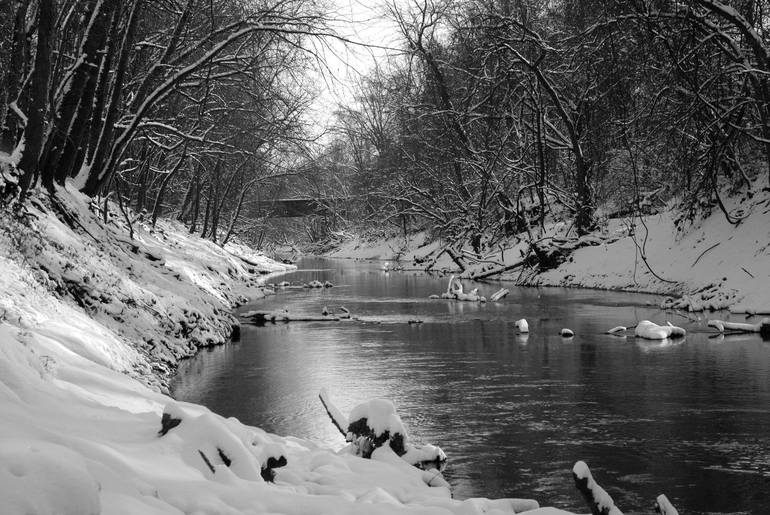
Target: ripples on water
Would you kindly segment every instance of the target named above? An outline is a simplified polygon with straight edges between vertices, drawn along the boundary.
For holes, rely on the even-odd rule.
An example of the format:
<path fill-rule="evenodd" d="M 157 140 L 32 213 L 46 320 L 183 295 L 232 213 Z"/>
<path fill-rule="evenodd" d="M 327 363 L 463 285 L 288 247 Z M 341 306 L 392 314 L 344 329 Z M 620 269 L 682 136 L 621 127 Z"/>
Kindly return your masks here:
<path fill-rule="evenodd" d="M 451 459 L 446 474 L 456 497 L 536 497 L 541 503 L 585 512 L 569 473 L 576 460 L 584 460 L 625 513 L 651 513 L 654 497 L 664 492 L 683 514 L 728 513 L 770 514 L 770 344 L 753 335 L 710 340 L 705 324 L 647 306 L 658 302 L 656 297 L 586 290 L 515 288 L 503 302 L 485 305 L 426 299 L 446 289 L 446 278 L 409 273 L 382 273 L 376 264 L 317 260 L 304 263 L 317 269 L 286 275 L 288 281 L 329 280 L 339 285 L 328 290 L 288 291 L 248 307 L 314 313 L 344 305 L 354 313 L 368 317 L 369 323 L 295 323 L 243 328 L 241 342 L 202 353 L 182 366 L 173 388 L 176 398 L 204 404 L 217 412 L 279 434 L 303 437 L 337 448 L 344 445 L 316 397 L 324 386 L 343 413 L 369 398 L 384 397 L 394 401 L 414 441 L 439 444 Z M 689 333 L 684 343 L 650 342 L 601 334 L 615 325 L 631 325 L 644 318 L 684 326 Z M 530 335 L 517 335 L 513 321 L 528 318 Z M 562 326 L 573 329 L 577 335 L 568 341 L 557 335 Z M 490 284 L 479 289 L 488 296 L 500 285 Z M 412 317 L 425 323 L 408 325 Z"/>

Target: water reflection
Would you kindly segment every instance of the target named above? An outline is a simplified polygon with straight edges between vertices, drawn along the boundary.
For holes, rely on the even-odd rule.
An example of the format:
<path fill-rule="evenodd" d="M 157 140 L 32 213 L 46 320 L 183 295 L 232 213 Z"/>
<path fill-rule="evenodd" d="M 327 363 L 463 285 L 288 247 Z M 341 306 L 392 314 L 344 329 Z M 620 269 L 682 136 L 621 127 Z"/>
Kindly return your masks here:
<path fill-rule="evenodd" d="M 241 342 L 207 352 L 185 363 L 175 384 L 176 397 L 205 404 L 218 412 L 280 434 L 294 435 L 339 448 L 343 444 L 316 397 L 324 386 L 344 413 L 373 396 L 393 399 L 415 440 L 440 444 L 451 458 L 446 474 L 457 497 L 531 496 L 566 509 L 586 511 L 572 485 L 570 470 L 576 459 L 585 460 L 626 513 L 646 513 L 657 494 L 664 493 L 685 513 L 770 513 L 770 346 L 755 335 L 710 339 L 704 327 L 676 315 L 669 320 L 688 329 L 687 339 L 653 342 L 602 334 L 615 325 L 631 326 L 645 317 L 663 324 L 667 315 L 646 305 L 655 298 L 606 292 L 556 289 L 514 289 L 503 303 L 486 305 L 428 300 L 428 295 L 445 290 L 447 280 L 411 273 L 383 273 L 377 264 L 320 261 L 307 263 L 315 269 L 286 276 L 287 281 L 329 280 L 339 286 L 325 290 L 291 290 L 254 307 L 287 308 L 296 312 L 319 313 L 323 305 L 333 310 L 343 305 L 372 323 L 302 323 L 243 328 Z M 518 334 L 513 322 L 522 317 L 529 319 L 530 335 Z M 575 331 L 575 338 L 563 339 L 558 333 L 565 326 Z M 480 289 L 487 297 L 498 285 L 489 285 Z M 409 318 L 420 318 L 423 324 L 406 324 Z"/>

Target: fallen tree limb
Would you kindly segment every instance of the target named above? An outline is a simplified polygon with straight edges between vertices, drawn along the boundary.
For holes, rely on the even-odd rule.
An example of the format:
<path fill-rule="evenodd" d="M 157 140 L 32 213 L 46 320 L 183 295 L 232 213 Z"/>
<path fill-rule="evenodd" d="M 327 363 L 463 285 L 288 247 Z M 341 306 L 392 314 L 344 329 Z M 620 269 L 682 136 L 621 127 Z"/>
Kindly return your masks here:
<path fill-rule="evenodd" d="M 475 274 L 472 274 L 469 279 L 472 280 L 478 280 L 483 279 L 519 268 L 525 264 L 527 260 L 523 259 L 515 263 L 491 270 L 489 270 Z"/>
<path fill-rule="evenodd" d="M 770 318 L 763 318 L 760 322 L 753 324 L 729 322 L 718 320 L 709 320 L 707 325 L 716 329 L 718 332 L 723 333 L 727 330 L 730 331 L 735 331 L 743 333 L 759 333 L 765 336 L 770 336 Z"/>
<path fill-rule="evenodd" d="M 501 288 L 501 289 L 494 293 L 490 298 L 491 302 L 496 302 L 507 296 L 510 292 L 509 290 L 505 288 Z"/>
<path fill-rule="evenodd" d="M 251 311 L 240 315 L 244 318 L 247 318 L 258 324 L 270 322 L 274 323 L 279 322 L 300 322 L 323 321 L 340 321 L 340 317 L 306 314 L 292 315 L 287 311 L 266 312 L 256 311 Z"/>
<path fill-rule="evenodd" d="M 456 254 L 452 248 L 448 247 L 446 249 L 447 256 L 448 254 L 452 260 L 459 268 L 460 272 L 464 272 L 466 269 L 466 267 L 461 258 L 461 257 Z"/>
<path fill-rule="evenodd" d="M 347 430 L 349 423 L 347 419 L 331 401 L 325 388 L 322 388 L 319 393 L 319 398 L 333 424 L 347 440 Z"/>

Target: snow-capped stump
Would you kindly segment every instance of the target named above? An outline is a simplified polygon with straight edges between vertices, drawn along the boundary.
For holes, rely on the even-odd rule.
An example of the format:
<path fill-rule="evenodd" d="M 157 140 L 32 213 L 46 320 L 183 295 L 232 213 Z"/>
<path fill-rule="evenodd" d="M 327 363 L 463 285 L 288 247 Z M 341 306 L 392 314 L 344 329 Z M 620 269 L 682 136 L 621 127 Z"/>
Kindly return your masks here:
<path fill-rule="evenodd" d="M 635 329 L 635 336 L 647 339 L 656 340 L 661 340 L 669 338 L 677 338 L 686 336 L 686 331 L 682 328 L 673 325 L 669 323 L 665 326 L 661 326 L 647 320 L 643 320 L 638 323 Z"/>
<path fill-rule="evenodd" d="M 400 418 L 397 414 L 393 403 L 384 399 L 374 399 L 356 406 L 348 417 L 350 421 L 347 430 L 352 436 L 348 436 L 353 443 L 357 450 L 357 454 L 365 458 L 369 458 L 375 449 L 387 443 L 398 456 L 402 456 L 406 453 L 407 437 L 406 431 Z"/>
<path fill-rule="evenodd" d="M 321 313 L 323 316 L 327 316 L 329 315 L 329 311 L 327 307 L 328 306 L 323 306 Z"/>
<path fill-rule="evenodd" d="M 522 333 L 528 333 L 529 329 L 527 320 L 522 318 L 522 319 L 517 320 L 514 324 L 519 332 Z"/>
<path fill-rule="evenodd" d="M 575 334 L 571 329 L 567 328 L 562 328 L 559 334 L 564 338 L 570 338 L 574 337 Z"/>
<path fill-rule="evenodd" d="M 434 300 L 441 299 L 441 296 L 437 294 L 433 294 L 429 296 L 429 299 Z"/>
<path fill-rule="evenodd" d="M 158 432 L 158 436 L 164 436 L 172 429 L 178 426 L 186 416 L 183 410 L 175 403 L 168 403 L 164 408 L 161 418 L 161 428 Z"/>
<path fill-rule="evenodd" d="M 340 316 L 341 319 L 350 319 L 351 317 L 350 311 L 344 306 L 340 306 L 339 310 L 343 312 L 342 313 Z"/>
<path fill-rule="evenodd" d="M 267 482 L 274 482 L 275 476 L 275 471 L 274 469 L 286 466 L 287 460 L 285 456 L 281 455 L 277 457 L 272 456 L 268 457 L 266 461 L 262 466 L 261 473 L 261 477 Z"/>
<path fill-rule="evenodd" d="M 606 332 L 606 334 L 616 335 L 620 335 L 620 333 L 624 333 L 627 331 L 627 327 L 623 326 L 616 326 Z"/>
<path fill-rule="evenodd" d="M 323 283 L 323 287 L 326 288 L 330 288 L 334 286 L 330 281 L 326 281 Z"/>
<path fill-rule="evenodd" d="M 304 285 L 304 287 L 312 289 L 323 288 L 325 283 L 321 283 L 323 282 L 316 280 L 314 280 Z"/>
<path fill-rule="evenodd" d="M 380 398 L 360 404 L 354 408 L 349 417 L 345 417 L 331 401 L 326 389 L 321 389 L 319 397 L 327 413 L 335 426 L 351 445 L 350 447 L 355 454 L 364 458 L 391 456 L 395 459 L 399 458 L 405 462 L 431 474 L 422 476 L 428 486 L 449 486 L 440 474 L 446 465 L 447 457 L 440 447 L 429 444 L 418 446 L 409 443 L 406 430 L 392 402 Z"/>
<path fill-rule="evenodd" d="M 614 502 L 610 495 L 600 486 L 595 481 L 587 465 L 582 461 L 578 461 L 574 466 L 572 471 L 576 487 L 580 492 L 586 501 L 591 511 L 592 515 L 623 515 L 621 511 L 616 507 Z"/>
<path fill-rule="evenodd" d="M 678 512 L 674 506 L 670 502 L 665 495 L 661 494 L 656 499 L 655 506 L 656 512 L 660 515 L 678 515 Z"/>

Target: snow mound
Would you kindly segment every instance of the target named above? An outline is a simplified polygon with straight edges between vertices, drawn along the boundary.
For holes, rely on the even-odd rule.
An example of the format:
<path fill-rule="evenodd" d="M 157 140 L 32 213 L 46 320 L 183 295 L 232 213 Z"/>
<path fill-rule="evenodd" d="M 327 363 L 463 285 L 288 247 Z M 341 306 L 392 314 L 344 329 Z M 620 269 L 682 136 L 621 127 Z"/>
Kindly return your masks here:
<path fill-rule="evenodd" d="M 637 325 L 635 329 L 635 336 L 652 340 L 662 340 L 670 338 L 684 337 L 686 335 L 686 331 L 682 328 L 671 325 L 661 326 L 647 320 L 642 320 Z"/>
<path fill-rule="evenodd" d="M 90 474 L 82 457 L 69 449 L 49 442 L 30 440 L 8 440 L 0 443 L 0 496 L 3 513 L 19 513 L 41 515 L 98 515 L 101 511 L 98 484 Z"/>

